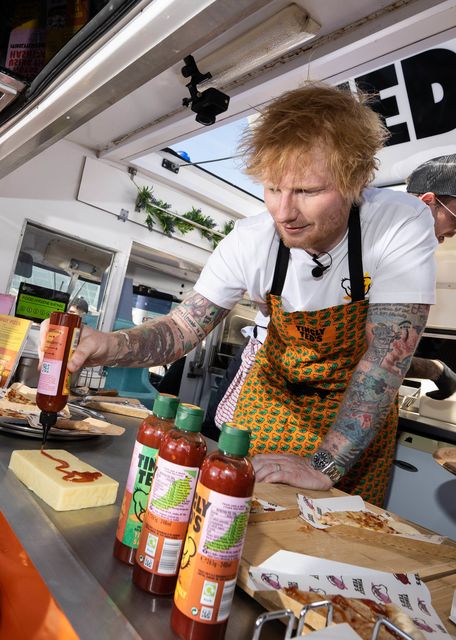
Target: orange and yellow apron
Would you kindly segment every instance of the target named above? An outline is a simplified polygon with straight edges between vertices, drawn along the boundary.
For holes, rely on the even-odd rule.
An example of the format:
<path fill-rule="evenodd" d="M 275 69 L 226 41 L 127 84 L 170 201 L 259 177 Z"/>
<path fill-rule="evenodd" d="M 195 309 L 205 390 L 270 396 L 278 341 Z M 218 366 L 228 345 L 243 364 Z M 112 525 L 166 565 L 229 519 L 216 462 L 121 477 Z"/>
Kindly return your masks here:
<path fill-rule="evenodd" d="M 314 452 L 335 420 L 346 389 L 354 370 L 367 348 L 365 330 L 368 302 L 365 298 L 364 279 L 361 251 L 361 237 L 358 207 L 353 207 L 349 218 L 348 249 L 351 295 L 351 303 L 316 311 L 285 312 L 282 307 L 281 296 L 289 260 L 289 249 L 280 242 L 271 292 L 267 296 L 270 318 L 267 337 L 243 386 L 237 405 L 234 420 L 250 427 L 252 431 L 251 453 L 295 453 L 303 456 Z M 338 484 L 338 488 L 352 494 L 358 494 L 371 503 L 382 506 L 394 452 L 397 423 L 397 405 L 396 401 L 374 440 L 350 471 Z"/>

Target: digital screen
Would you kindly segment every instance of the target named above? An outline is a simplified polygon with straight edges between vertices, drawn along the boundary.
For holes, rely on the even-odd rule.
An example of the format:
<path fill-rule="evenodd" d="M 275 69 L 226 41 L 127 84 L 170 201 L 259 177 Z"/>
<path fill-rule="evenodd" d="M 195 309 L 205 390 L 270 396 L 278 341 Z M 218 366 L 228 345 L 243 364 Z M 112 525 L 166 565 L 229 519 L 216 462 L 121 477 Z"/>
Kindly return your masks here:
<path fill-rule="evenodd" d="M 15 317 L 25 318 L 39 323 L 43 320 L 49 318 L 51 313 L 55 311 L 65 312 L 69 301 L 70 295 L 66 293 L 47 288 L 21 282 L 17 299 L 15 313 Z"/>

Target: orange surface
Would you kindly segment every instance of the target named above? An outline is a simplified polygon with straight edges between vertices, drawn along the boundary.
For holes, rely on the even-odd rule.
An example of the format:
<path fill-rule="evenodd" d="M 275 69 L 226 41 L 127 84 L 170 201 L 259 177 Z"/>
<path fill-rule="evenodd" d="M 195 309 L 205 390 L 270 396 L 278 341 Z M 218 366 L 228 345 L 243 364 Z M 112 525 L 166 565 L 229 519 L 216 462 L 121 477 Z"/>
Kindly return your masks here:
<path fill-rule="evenodd" d="M 7 640 L 78 640 L 78 636 L 55 600 L 2 513 L 0 511 L 0 638 Z"/>

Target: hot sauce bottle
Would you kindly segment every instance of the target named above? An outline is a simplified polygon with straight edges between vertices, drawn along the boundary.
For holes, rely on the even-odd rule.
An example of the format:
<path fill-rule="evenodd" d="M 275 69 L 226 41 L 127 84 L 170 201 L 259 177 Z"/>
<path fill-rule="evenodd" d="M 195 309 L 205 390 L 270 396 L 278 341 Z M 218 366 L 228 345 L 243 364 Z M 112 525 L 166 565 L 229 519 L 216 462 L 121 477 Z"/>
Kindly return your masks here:
<path fill-rule="evenodd" d="M 147 508 L 137 550 L 133 575 L 133 584 L 148 592 L 159 595 L 170 595 L 174 591 L 180 559 L 191 510 L 192 502 L 200 468 L 207 452 L 205 440 L 200 433 L 204 414 L 201 408 L 184 403 L 179 406 L 176 416 L 175 427 L 164 436 L 158 455 Z"/>
<path fill-rule="evenodd" d="M 255 477 L 252 464 L 246 457 L 250 442 L 250 430 L 227 422 L 222 428 L 217 451 L 208 456 L 202 466 L 194 500 L 176 587 L 171 618 L 171 627 L 181 640 L 223 640 L 232 602 L 247 525 Z"/>
<path fill-rule="evenodd" d="M 67 363 L 79 341 L 81 318 L 76 314 L 57 312 L 51 312 L 50 320 L 44 348 L 44 355 L 37 388 L 36 403 L 40 411 L 40 422 L 43 427 L 43 447 L 46 442 L 48 431 L 57 422 L 57 413 L 66 406 L 70 389 L 70 374 L 67 369 Z"/>
<path fill-rule="evenodd" d="M 155 399 L 152 411 L 153 415 L 147 417 L 139 427 L 131 460 L 130 467 L 120 513 L 113 552 L 114 557 L 127 564 L 133 565 L 141 531 L 154 471 L 158 450 L 165 434 L 173 427 L 179 400 L 176 396 L 165 394 L 160 394 Z"/>

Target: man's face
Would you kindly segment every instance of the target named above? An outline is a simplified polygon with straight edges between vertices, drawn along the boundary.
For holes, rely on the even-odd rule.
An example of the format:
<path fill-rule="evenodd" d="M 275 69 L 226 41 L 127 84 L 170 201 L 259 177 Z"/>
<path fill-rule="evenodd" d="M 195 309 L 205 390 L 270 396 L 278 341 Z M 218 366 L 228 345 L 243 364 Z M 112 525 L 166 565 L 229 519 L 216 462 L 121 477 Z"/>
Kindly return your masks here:
<path fill-rule="evenodd" d="M 435 196 L 435 201 L 434 205 L 431 209 L 433 213 L 435 225 L 435 233 L 439 243 L 442 244 L 446 238 L 452 238 L 456 233 L 456 198 L 441 197 Z"/>
<path fill-rule="evenodd" d="M 290 248 L 300 248 L 312 253 L 318 254 L 332 249 L 343 237 L 347 228 L 351 203 L 345 198 L 335 186 L 332 176 L 326 165 L 323 149 L 317 148 L 306 155 L 304 167 L 300 168 L 299 158 L 291 163 L 278 184 L 274 184 L 271 179 L 263 181 L 265 203 L 274 220 L 277 230 L 285 245 Z"/>

